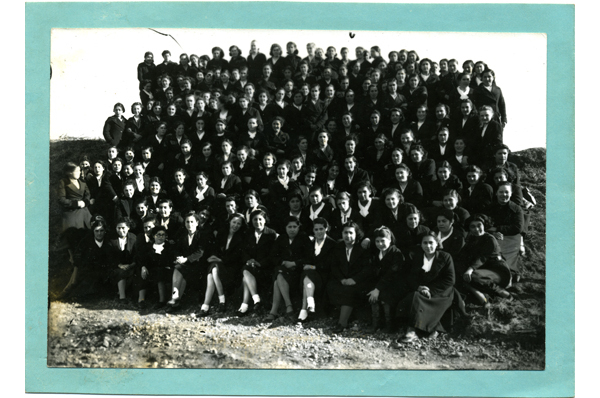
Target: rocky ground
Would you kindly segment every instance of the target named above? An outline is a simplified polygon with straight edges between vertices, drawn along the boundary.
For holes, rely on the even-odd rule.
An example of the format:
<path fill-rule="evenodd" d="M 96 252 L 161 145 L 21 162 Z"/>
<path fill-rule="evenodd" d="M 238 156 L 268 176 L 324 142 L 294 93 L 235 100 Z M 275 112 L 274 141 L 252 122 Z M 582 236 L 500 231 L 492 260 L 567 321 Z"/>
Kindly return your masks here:
<path fill-rule="evenodd" d="M 351 328 L 340 334 L 333 334 L 334 318 L 321 315 L 315 320 L 305 325 L 297 325 L 279 320 L 272 324 L 263 322 L 260 316 L 240 318 L 234 316 L 233 299 L 226 314 L 202 318 L 196 316 L 199 306 L 197 297 L 190 298 L 185 308 L 179 314 L 152 311 L 142 315 L 132 306 L 120 309 L 113 299 L 92 297 L 70 302 L 50 301 L 48 317 L 48 365 L 62 367 L 270 368 L 335 369 L 545 369 L 545 267 L 546 201 L 545 148 L 536 148 L 512 154 L 510 160 L 518 164 L 523 185 L 528 186 L 539 203 L 532 211 L 532 223 L 525 240 L 527 255 L 523 260 L 523 280 L 511 289 L 513 300 L 495 299 L 487 309 L 468 303 L 469 320 L 462 319 L 455 329 L 432 340 L 421 339 L 411 344 L 395 344 L 398 333 L 369 335 L 365 333 L 369 320 L 368 307 L 359 310 Z M 71 269 L 64 252 L 54 251 L 60 226 L 60 211 L 56 204 L 56 196 L 50 195 L 49 287 L 51 295 L 58 292 L 67 284 Z M 57 186 L 64 159 L 76 159 L 82 153 L 90 154 L 98 145 L 90 141 L 51 143 L 50 186 Z"/>

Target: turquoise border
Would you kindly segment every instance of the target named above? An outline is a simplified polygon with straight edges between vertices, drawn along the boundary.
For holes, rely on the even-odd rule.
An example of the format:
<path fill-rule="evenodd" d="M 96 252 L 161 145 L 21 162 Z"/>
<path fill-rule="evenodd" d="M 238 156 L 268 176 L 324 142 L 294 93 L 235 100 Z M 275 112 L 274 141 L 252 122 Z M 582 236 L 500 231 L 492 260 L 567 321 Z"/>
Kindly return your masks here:
<path fill-rule="evenodd" d="M 316 3 L 26 3 L 26 197 L 26 391 L 117 394 L 254 395 L 432 396 L 514 396 L 565 397 L 574 395 L 574 5 L 447 5 Z M 48 173 L 50 28 L 130 28 L 147 26 L 181 28 L 300 29 L 438 31 L 509 32 L 546 32 L 548 39 L 547 135 L 547 214 L 547 270 L 547 346 L 545 371 L 333 371 L 249 370 L 114 370 L 54 369 L 46 367 L 48 201 L 49 178 Z"/>

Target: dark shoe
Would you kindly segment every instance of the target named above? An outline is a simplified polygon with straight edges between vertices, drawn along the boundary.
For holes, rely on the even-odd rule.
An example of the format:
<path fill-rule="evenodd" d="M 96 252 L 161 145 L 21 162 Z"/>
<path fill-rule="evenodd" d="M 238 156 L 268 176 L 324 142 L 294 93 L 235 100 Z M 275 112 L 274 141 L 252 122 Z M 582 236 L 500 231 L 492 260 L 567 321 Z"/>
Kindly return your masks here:
<path fill-rule="evenodd" d="M 167 311 L 169 313 L 174 313 L 178 312 L 181 308 L 181 305 L 178 299 L 174 304 L 168 306 Z"/>
<path fill-rule="evenodd" d="M 340 333 L 341 333 L 346 330 L 346 327 L 345 327 L 338 323 L 333 329 L 332 332 L 337 334 Z"/>
<path fill-rule="evenodd" d="M 224 303 L 219 303 L 216 308 L 216 313 L 222 314 L 226 312 L 226 304 Z"/>
<path fill-rule="evenodd" d="M 137 306 L 139 310 L 144 310 L 148 308 L 148 305 L 146 301 L 144 300 L 137 302 Z"/>
<path fill-rule="evenodd" d="M 159 303 L 155 304 L 153 308 L 156 310 L 160 310 L 165 308 L 167 305 L 167 303 L 165 302 L 157 302 Z"/>
<path fill-rule="evenodd" d="M 204 317 L 209 315 L 209 311 L 205 310 L 203 310 L 201 309 L 198 314 L 198 317 Z"/>
<path fill-rule="evenodd" d="M 263 307 L 262 302 L 259 301 L 258 303 L 254 304 L 253 309 L 253 313 L 258 313 L 262 311 Z"/>
<path fill-rule="evenodd" d="M 277 315 L 269 313 L 264 319 L 265 322 L 271 322 L 275 321 L 278 317 Z"/>
<path fill-rule="evenodd" d="M 237 317 L 246 317 L 249 313 L 249 311 L 243 312 L 242 312 L 238 309 L 236 312 Z"/>

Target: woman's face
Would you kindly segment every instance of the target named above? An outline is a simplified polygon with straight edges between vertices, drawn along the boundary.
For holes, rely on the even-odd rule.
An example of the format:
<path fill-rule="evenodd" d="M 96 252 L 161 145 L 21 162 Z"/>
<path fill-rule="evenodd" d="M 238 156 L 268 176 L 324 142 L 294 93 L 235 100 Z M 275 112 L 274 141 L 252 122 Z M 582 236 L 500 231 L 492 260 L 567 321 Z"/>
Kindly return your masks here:
<path fill-rule="evenodd" d="M 227 214 L 230 215 L 236 213 L 237 209 L 237 205 L 235 201 L 236 200 L 225 201 L 225 209 Z"/>
<path fill-rule="evenodd" d="M 280 47 L 278 46 L 274 46 L 272 49 L 272 56 L 274 57 L 280 57 L 282 52 Z"/>
<path fill-rule="evenodd" d="M 319 98 L 320 93 L 319 88 L 315 87 L 314 87 L 312 88 L 311 88 L 310 92 L 312 100 L 318 100 Z"/>
<path fill-rule="evenodd" d="M 309 201 L 310 201 L 312 205 L 318 205 L 322 202 L 323 198 L 322 192 L 319 190 L 314 190 L 316 191 L 312 191 L 309 195 Z"/>
<path fill-rule="evenodd" d="M 327 86 L 325 92 L 326 97 L 331 99 L 332 98 L 335 96 L 335 91 L 334 87 L 330 86 Z"/>
<path fill-rule="evenodd" d="M 372 124 L 372 126 L 376 126 L 378 125 L 380 120 L 380 116 L 377 114 L 372 114 L 370 118 L 370 120 Z"/>
<path fill-rule="evenodd" d="M 389 238 L 385 237 L 377 237 L 375 240 L 375 244 L 378 250 L 379 249 L 381 251 L 385 251 L 389 248 L 391 244 L 391 240 Z"/>
<path fill-rule="evenodd" d="M 272 72 L 270 66 L 264 66 L 262 71 L 263 73 L 264 78 L 267 79 L 269 78 Z"/>
<path fill-rule="evenodd" d="M 414 89 L 418 87 L 419 81 L 418 77 L 417 77 L 414 76 L 409 79 L 409 85 L 411 89 Z"/>
<path fill-rule="evenodd" d="M 147 213 L 148 207 L 145 203 L 139 203 L 136 207 L 136 209 L 135 209 L 138 215 L 143 216 L 141 215 L 145 216 Z M 131 188 L 133 188 L 132 185 Z"/>
<path fill-rule="evenodd" d="M 223 142 L 221 148 L 223 153 L 226 154 L 230 154 L 231 152 L 232 146 L 231 144 L 227 142 Z"/>
<path fill-rule="evenodd" d="M 378 95 L 378 90 L 377 86 L 371 85 L 369 89 L 369 94 L 370 98 L 374 100 L 377 99 Z"/>
<path fill-rule="evenodd" d="M 398 182 L 403 183 L 407 182 L 408 178 L 408 172 L 406 169 L 402 168 L 398 168 L 395 172 L 395 175 Z"/>
<path fill-rule="evenodd" d="M 78 180 L 81 176 L 81 168 L 79 167 L 75 167 L 75 168 L 70 174 L 69 172 L 69 176 L 71 179 Z"/>
<path fill-rule="evenodd" d="M 307 97 L 310 93 L 310 89 L 307 85 L 303 85 L 301 88 L 301 92 L 304 97 Z"/>
<path fill-rule="evenodd" d="M 453 221 L 448 219 L 444 216 L 441 215 L 437 217 L 437 227 L 440 232 L 444 233 L 448 233 L 452 227 L 453 223 Z"/>
<path fill-rule="evenodd" d="M 336 51 L 333 47 L 329 47 L 327 50 L 326 55 L 327 53 L 327 58 L 331 60 L 332 59 L 336 56 Z"/>
<path fill-rule="evenodd" d="M 489 110 L 481 110 L 479 116 L 480 114 L 480 122 L 483 124 L 488 124 L 491 120 L 493 116 L 493 112 Z"/>
<path fill-rule="evenodd" d="M 445 167 L 440 167 L 437 171 L 437 175 L 439 180 L 443 182 L 448 180 L 451 174 L 449 169 Z"/>
<path fill-rule="evenodd" d="M 407 215 L 406 220 L 407 225 L 409 229 L 414 229 L 419 225 L 419 221 L 420 219 L 419 214 L 415 213 Z"/>
<path fill-rule="evenodd" d="M 312 186 L 316 180 L 316 173 L 312 172 L 308 172 L 310 173 L 306 173 L 305 178 L 305 182 L 308 187 Z"/>
<path fill-rule="evenodd" d="M 387 84 L 388 92 L 395 94 L 397 90 L 397 83 L 396 81 L 392 81 Z"/>
<path fill-rule="evenodd" d="M 467 62 L 463 64 L 463 72 L 471 74 L 473 71 L 473 65 Z"/>
<path fill-rule="evenodd" d="M 272 156 L 265 156 L 263 159 L 263 164 L 265 168 L 270 169 L 273 167 L 274 160 Z"/>
<path fill-rule="evenodd" d="M 302 202 L 299 198 L 295 197 L 289 200 L 288 203 L 288 204 L 290 211 L 295 212 L 301 211 L 300 210 L 302 206 Z"/>
<path fill-rule="evenodd" d="M 426 236 L 422 239 L 421 246 L 421 247 L 425 254 L 430 255 L 434 254 L 438 246 L 437 241 L 431 236 Z"/>
<path fill-rule="evenodd" d="M 185 129 L 183 124 L 180 124 L 176 127 L 175 132 L 178 137 L 181 137 L 184 133 Z M 189 147 L 189 144 L 185 144 L 188 145 Z"/>
<path fill-rule="evenodd" d="M 196 76 L 197 83 L 201 83 L 204 79 L 204 73 L 202 72 L 198 72 Z"/>
<path fill-rule="evenodd" d="M 190 216 L 185 219 L 185 227 L 189 234 L 190 233 L 191 234 L 196 232 L 198 226 L 198 222 L 196 218 L 192 216 Z"/>
<path fill-rule="evenodd" d="M 177 171 L 174 175 L 175 182 L 180 186 L 184 184 L 185 180 L 185 176 L 183 172 L 179 171 Z"/>
<path fill-rule="evenodd" d="M 160 137 L 164 137 L 166 135 L 167 129 L 166 125 L 162 124 L 157 128 L 157 135 Z"/>
<path fill-rule="evenodd" d="M 375 148 L 378 150 L 376 151 L 380 151 L 384 150 L 385 144 L 384 140 L 380 138 L 376 138 L 374 142 Z"/>
<path fill-rule="evenodd" d="M 295 172 L 299 172 L 302 168 L 303 167 L 303 163 L 301 159 L 299 158 L 297 158 L 292 161 L 292 165 L 293 169 Z"/>
<path fill-rule="evenodd" d="M 354 103 L 355 95 L 353 91 L 349 90 L 348 92 L 347 90 L 345 97 L 346 101 L 348 104 L 352 104 Z"/>
<path fill-rule="evenodd" d="M 239 151 L 238 149 L 237 155 L 236 153 L 238 161 L 242 163 L 246 161 L 248 153 L 247 153 L 245 149 L 240 149 Z"/>
<path fill-rule="evenodd" d="M 159 183 L 157 182 L 152 182 L 150 185 L 149 190 L 150 188 L 150 193 L 154 195 L 158 195 L 160 193 L 161 187 Z"/>
<path fill-rule="evenodd" d="M 308 141 L 306 139 L 302 139 L 298 144 L 300 151 L 305 152 L 307 150 L 308 146 Z"/>
<path fill-rule="evenodd" d="M 444 145 L 448 142 L 449 135 L 447 130 L 443 129 L 445 130 L 441 130 L 438 134 L 438 140 L 439 144 Z"/>
<path fill-rule="evenodd" d="M 280 120 L 274 120 L 272 123 L 272 127 L 274 132 L 277 133 L 279 133 L 281 130 L 282 125 Z"/>
<path fill-rule="evenodd" d="M 453 210 L 457 208 L 458 204 L 458 198 L 454 196 L 449 195 L 445 195 L 443 199 L 443 204 L 445 208 L 449 210 Z"/>
<path fill-rule="evenodd" d="M 122 169 L 122 163 L 119 161 L 113 161 L 112 166 L 112 168 L 113 172 L 118 173 L 120 173 Z"/>
<path fill-rule="evenodd" d="M 340 171 L 338 166 L 333 166 L 329 168 L 328 173 L 328 179 L 331 180 L 335 180 L 339 174 Z"/>
<path fill-rule="evenodd" d="M 323 224 L 317 224 L 319 223 L 313 225 L 313 233 L 315 237 L 317 240 L 321 240 L 325 238 L 327 230 Z"/>
<path fill-rule="evenodd" d="M 198 175 L 196 178 L 197 185 L 202 188 L 206 186 L 207 182 L 207 180 L 205 176 L 203 175 Z"/>
<path fill-rule="evenodd" d="M 95 176 L 99 177 L 103 175 L 104 169 L 104 167 L 99 163 L 95 163 L 93 167 L 93 169 Z"/>
<path fill-rule="evenodd" d="M 406 80 L 406 71 L 403 69 L 402 69 L 396 72 L 396 80 L 402 84 L 404 84 Z"/>
<path fill-rule="evenodd" d="M 424 153 L 419 150 L 415 150 L 417 149 L 410 151 L 411 159 L 414 163 L 420 163 L 423 159 Z"/>
<path fill-rule="evenodd" d="M 250 50 L 253 54 L 254 53 L 258 52 L 258 47 L 256 42 L 252 40 Z"/>
<path fill-rule="evenodd" d="M 370 79 L 365 79 L 363 82 L 361 87 L 362 87 L 363 92 L 367 92 L 372 83 Z"/>
<path fill-rule="evenodd" d="M 351 227 L 345 227 L 343 230 L 343 239 L 345 244 L 348 245 L 354 245 L 354 244 L 356 240 L 357 234 L 355 229 Z"/>
<path fill-rule="evenodd" d="M 495 156 L 496 164 L 500 165 L 504 165 L 507 161 L 509 152 L 507 149 L 501 149 L 497 151 L 496 150 Z"/>
<path fill-rule="evenodd" d="M 469 224 L 469 231 L 471 235 L 476 236 L 482 236 L 485 232 L 484 226 L 482 222 L 480 221 L 474 221 Z"/>
<path fill-rule="evenodd" d="M 464 103 L 462 104 L 461 105 L 461 112 L 463 116 L 467 116 L 471 114 L 472 110 L 472 107 L 470 103 Z"/>
<path fill-rule="evenodd" d="M 465 87 L 469 86 L 471 79 L 470 75 L 466 74 L 464 75 L 463 75 L 459 82 L 460 86 L 464 89 Z"/>
<path fill-rule="evenodd" d="M 103 226 L 99 226 L 95 228 L 94 229 L 94 236 L 95 240 L 100 241 L 100 243 L 104 239 L 106 231 L 104 227 Z"/>
<path fill-rule="evenodd" d="M 509 202 L 512 195 L 512 188 L 506 185 L 502 185 L 504 186 L 499 187 L 496 195 L 499 203 L 501 204 L 505 204 Z"/>
<path fill-rule="evenodd" d="M 133 171 L 136 178 L 141 178 L 143 176 L 144 170 L 143 166 L 136 166 Z"/>
<path fill-rule="evenodd" d="M 400 201 L 398 195 L 394 193 L 386 196 L 385 201 L 386 206 L 391 210 L 393 210 L 397 209 Z"/>
<path fill-rule="evenodd" d="M 221 52 L 219 50 L 215 49 L 212 53 L 214 59 L 220 59 L 221 56 Z"/>
<path fill-rule="evenodd" d="M 422 62 L 420 66 L 421 72 L 426 75 L 429 74 L 431 67 L 430 63 L 428 62 Z"/>
<path fill-rule="evenodd" d="M 443 119 L 447 116 L 447 112 L 445 107 L 441 106 L 437 106 L 439 107 L 436 107 L 436 117 L 438 120 L 442 120 Z"/>
<path fill-rule="evenodd" d="M 345 146 L 346 154 L 349 155 L 354 155 L 356 147 L 356 142 L 352 140 L 349 140 L 345 142 Z"/>
<path fill-rule="evenodd" d="M 328 135 L 325 133 L 320 133 L 318 136 L 318 141 L 320 146 L 324 148 L 325 147 L 327 146 L 328 142 Z"/>
<path fill-rule="evenodd" d="M 291 239 L 295 238 L 298 234 L 300 226 L 299 225 L 297 222 L 289 222 L 286 226 L 286 232 L 289 238 Z"/>
<path fill-rule="evenodd" d="M 222 73 L 220 77 L 222 82 L 225 84 L 227 84 L 229 81 L 230 77 L 229 73 Z"/>
<path fill-rule="evenodd" d="M 239 55 L 239 51 L 238 51 L 237 47 L 231 47 L 229 51 L 231 57 L 235 57 Z"/>
<path fill-rule="evenodd" d="M 166 239 L 167 239 L 167 235 L 166 231 L 158 231 L 154 236 L 154 240 L 155 244 L 159 245 L 165 243 Z"/>
<path fill-rule="evenodd" d="M 403 153 L 399 150 L 394 150 L 392 153 L 392 162 L 397 165 L 401 163 L 402 163 L 403 157 Z"/>
<path fill-rule="evenodd" d="M 176 113 L 176 108 L 174 104 L 170 104 L 167 108 L 167 115 L 170 116 L 174 116 Z"/>
<path fill-rule="evenodd" d="M 253 195 L 251 194 L 249 194 L 245 196 L 245 204 L 248 209 L 254 209 L 258 206 L 258 202 L 257 198 Z"/>
<path fill-rule="evenodd" d="M 427 109 L 424 107 L 419 107 L 417 110 L 417 117 L 418 121 L 422 122 L 425 121 L 427 114 Z"/>
<path fill-rule="evenodd" d="M 350 203 L 348 199 L 344 198 L 339 198 L 336 203 L 339 209 L 344 213 L 348 211 L 350 207 Z"/>
<path fill-rule="evenodd" d="M 478 183 L 480 177 L 479 173 L 475 172 L 468 172 L 466 176 L 467 177 L 467 181 L 472 185 L 477 184 L 477 181 Z"/>
<path fill-rule="evenodd" d="M 207 158 L 211 156 L 212 154 L 212 148 L 210 146 L 206 146 L 202 148 L 202 150 L 203 156 Z"/>
<path fill-rule="evenodd" d="M 231 170 L 231 165 L 227 164 L 224 164 L 221 169 L 222 171 L 223 176 L 227 177 L 227 176 L 231 175 L 232 169 Z"/>
<path fill-rule="evenodd" d="M 349 173 L 353 173 L 355 171 L 356 165 L 355 161 L 353 159 L 349 158 L 347 159 L 345 159 L 344 164 L 346 169 Z M 352 142 L 351 140 L 350 142 Z"/>
<path fill-rule="evenodd" d="M 494 80 L 494 78 L 491 72 L 487 72 L 483 74 L 482 78 L 484 85 L 489 86 L 491 86 Z"/>
<path fill-rule="evenodd" d="M 448 72 L 448 62 L 446 61 L 440 61 L 439 65 L 440 69 L 440 73 L 444 73 Z"/>
<path fill-rule="evenodd" d="M 240 217 L 235 217 L 231 219 L 230 224 L 230 231 L 231 233 L 235 233 L 241 229 L 242 225 L 243 225 L 242 220 Z"/>
<path fill-rule="evenodd" d="M 290 92 L 293 90 L 293 83 L 289 82 L 286 84 L 285 90 L 278 90 L 276 93 L 275 98 L 277 102 L 282 102 L 285 96 L 286 90 Z"/>
<path fill-rule="evenodd" d="M 369 198 L 370 198 L 371 194 L 370 190 L 366 187 L 364 187 L 364 186 L 359 189 L 358 188 L 357 195 L 360 202 L 364 203 L 368 202 Z"/>
<path fill-rule="evenodd" d="M 283 179 L 284 178 L 288 175 L 289 169 L 287 165 L 285 164 L 281 164 L 277 167 L 277 171 L 278 177 Z"/>
<path fill-rule="evenodd" d="M 320 59 L 324 59 L 324 51 L 320 48 L 315 51 L 315 56 Z"/>
<path fill-rule="evenodd" d="M 266 225 L 266 221 L 264 217 L 260 214 L 257 215 L 256 214 L 252 220 L 252 223 L 256 231 L 260 232 L 263 231 Z"/>

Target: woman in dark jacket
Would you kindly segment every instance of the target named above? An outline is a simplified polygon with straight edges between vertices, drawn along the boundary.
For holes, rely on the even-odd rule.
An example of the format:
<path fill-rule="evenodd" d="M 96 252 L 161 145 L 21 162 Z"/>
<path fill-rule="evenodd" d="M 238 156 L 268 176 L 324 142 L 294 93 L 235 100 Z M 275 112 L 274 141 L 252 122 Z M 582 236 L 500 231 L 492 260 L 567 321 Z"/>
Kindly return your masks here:
<path fill-rule="evenodd" d="M 454 297 L 455 273 L 453 259 L 448 253 L 438 250 L 439 244 L 434 231 L 421 235 L 419 249 L 411 253 L 408 260 L 409 266 L 407 278 L 408 282 L 408 290 L 412 292 L 398 304 L 398 315 L 403 318 L 408 318 L 408 327 L 405 335 L 399 338 L 397 342 L 408 343 L 418 339 L 417 330 L 423 331 L 433 338 L 439 332 L 444 331 L 440 321 L 445 312 L 451 307 Z"/>
<path fill-rule="evenodd" d="M 129 145 L 131 140 L 127 137 L 122 137 L 125 129 L 126 119 L 123 115 L 125 111 L 124 106 L 120 103 L 118 103 L 113 106 L 114 115 L 109 117 L 104 124 L 103 135 L 107 143 L 120 148 Z"/>
<path fill-rule="evenodd" d="M 343 239 L 334 250 L 331 260 L 331 273 L 327 288 L 329 296 L 333 304 L 341 310 L 337 326 L 333 329 L 333 333 L 342 333 L 348 326 L 348 320 L 355 306 L 363 301 L 374 277 L 369 252 L 361 247 L 362 232 L 356 223 L 349 221 L 343 228 Z"/>
<path fill-rule="evenodd" d="M 490 69 L 486 69 L 482 74 L 482 78 L 483 82 L 474 90 L 472 100 L 478 110 L 481 106 L 488 105 L 492 107 L 497 120 L 501 125 L 503 129 L 507 123 L 506 106 L 502 91 L 495 83 L 495 75 L 494 71 Z"/>
<path fill-rule="evenodd" d="M 274 230 L 266 226 L 269 221 L 267 214 L 262 210 L 255 210 L 251 215 L 251 219 L 252 227 L 246 235 L 245 244 L 242 255 L 243 273 L 243 300 L 241 305 L 237 312 L 238 316 L 244 316 L 248 314 L 248 304 L 251 298 L 254 304 L 253 312 L 257 312 L 262 308 L 261 298 L 259 292 L 264 296 L 268 295 L 269 280 L 272 273 L 272 262 L 270 256 L 271 249 L 276 238 L 277 234 Z"/>
<path fill-rule="evenodd" d="M 392 316 L 395 312 L 395 307 L 406 291 L 405 281 L 401 279 L 404 269 L 405 257 L 399 249 L 394 245 L 395 241 L 395 237 L 389 228 L 383 226 L 376 229 L 373 235 L 377 251 L 372 260 L 375 276 L 373 289 L 368 294 L 369 302 L 371 303 L 372 321 L 372 325 L 367 331 L 367 333 L 375 333 L 378 329 L 380 325 L 380 306 L 383 305 L 385 324 L 384 332 L 389 333 L 392 329 Z"/>
<path fill-rule="evenodd" d="M 493 188 L 489 185 L 483 182 L 483 172 L 477 165 L 471 165 L 466 170 L 466 177 L 469 185 L 462 192 L 462 206 L 472 214 L 479 213 L 487 214 L 493 199 Z"/>
<path fill-rule="evenodd" d="M 420 86 L 420 77 L 414 73 L 409 76 L 407 85 L 402 89 L 401 94 L 407 99 L 407 119 L 410 121 L 417 121 L 417 109 L 422 106 L 427 107 L 428 91 L 425 86 Z"/>
<path fill-rule="evenodd" d="M 489 224 L 489 218 L 482 214 L 476 214 L 467 220 L 465 225 L 469 232 L 466 243 L 457 263 L 457 273 L 463 281 L 461 285 L 466 291 L 472 293 L 481 304 L 487 304 L 486 294 L 506 298 L 511 296 L 505 289 L 511 282 L 511 272 L 502 255 L 500 245 L 493 235 L 484 231 Z"/>

